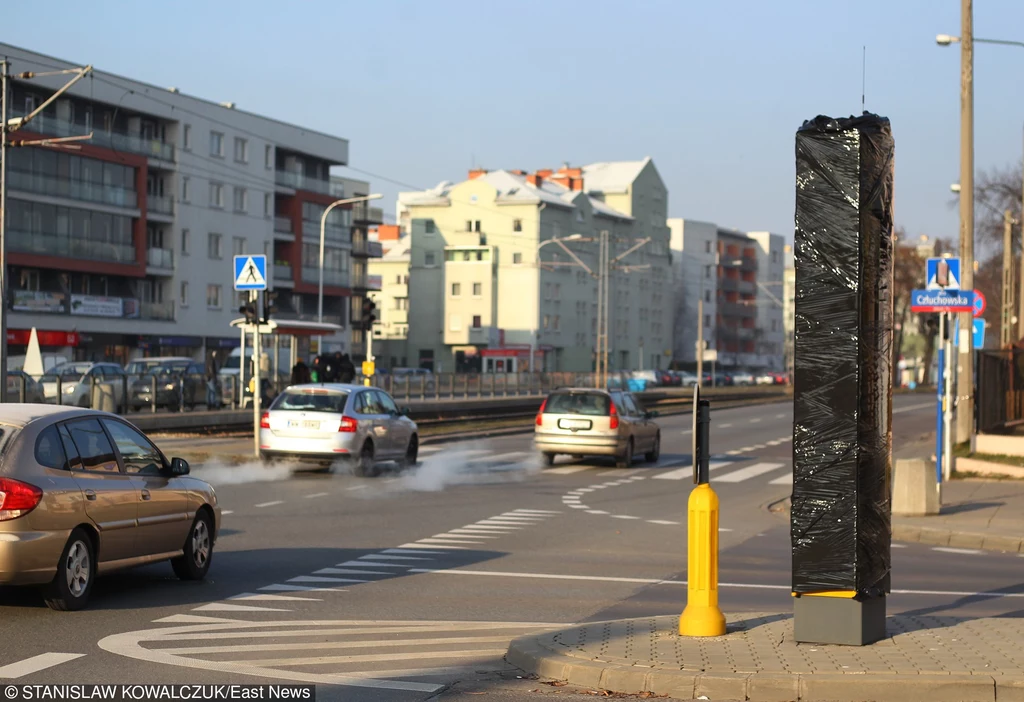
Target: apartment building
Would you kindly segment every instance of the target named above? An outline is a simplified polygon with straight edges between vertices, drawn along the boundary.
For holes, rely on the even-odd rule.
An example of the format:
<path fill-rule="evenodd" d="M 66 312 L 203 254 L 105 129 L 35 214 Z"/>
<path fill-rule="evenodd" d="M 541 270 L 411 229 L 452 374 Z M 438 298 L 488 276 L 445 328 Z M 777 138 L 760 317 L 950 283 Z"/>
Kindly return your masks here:
<path fill-rule="evenodd" d="M 641 161 L 602 163 L 529 173 L 522 170 L 471 170 L 466 180 L 456 184 L 445 182 L 428 191 L 399 194 L 398 225 L 409 232 L 408 362 L 437 371 L 513 372 L 528 369 L 582 371 L 593 369 L 597 329 L 597 282 L 599 241 L 606 231 L 613 257 L 624 257 L 609 273 L 609 328 L 610 367 L 620 369 L 667 367 L 672 351 L 671 275 L 666 188 L 650 158 Z"/>
<path fill-rule="evenodd" d="M 748 237 L 758 245 L 756 250 L 758 265 L 755 296 L 755 327 L 756 333 L 754 351 L 757 357 L 753 364 L 757 367 L 779 372 L 785 370 L 784 358 L 785 336 L 784 322 L 785 312 L 783 297 L 785 262 L 785 240 L 781 235 L 764 232 L 748 232 Z"/>
<path fill-rule="evenodd" d="M 348 162 L 347 140 L 243 111 L 232 102 L 216 102 L 188 96 L 173 87 L 159 87 L 96 70 L 90 77 L 77 83 L 16 134 L 17 138 L 91 135 L 71 148 L 29 146 L 9 150 L 9 199 L 7 257 L 9 288 L 8 342 L 13 356 L 21 352 L 30 328 L 38 327 L 42 346 L 77 359 L 124 361 L 140 355 L 180 354 L 215 362 L 240 342 L 230 322 L 238 317 L 239 297 L 233 290 L 232 255 L 267 254 L 270 283 L 279 294 L 277 318 L 315 319 L 317 309 L 320 215 L 334 199 L 328 169 Z M 339 208 L 329 217 L 324 258 L 325 320 L 347 325 L 353 282 L 352 214 Z M 31 113 L 67 81 L 64 75 L 13 79 L 8 110 L 15 117 Z M 64 61 L 5 44 L 0 47 L 15 75 L 76 67 Z M 325 340 L 331 348 L 348 349 L 347 332 Z"/>
<path fill-rule="evenodd" d="M 406 367 L 409 363 L 407 345 L 409 326 L 409 294 L 411 247 L 408 236 L 395 241 L 384 240 L 390 244 L 382 258 L 370 262 L 370 273 L 381 280 L 380 291 L 371 295 L 377 306 L 377 319 L 374 326 L 373 353 L 379 365 L 384 368 Z"/>
<path fill-rule="evenodd" d="M 695 366 L 698 336 L 702 333 L 698 326 L 703 321 L 703 337 L 706 349 L 717 349 L 715 335 L 718 299 L 718 226 L 714 223 L 674 218 L 667 220 L 671 233 L 671 250 L 673 274 L 673 305 L 674 323 L 673 360 L 688 367 Z"/>
<path fill-rule="evenodd" d="M 784 347 L 784 367 L 787 372 L 792 372 L 794 356 L 795 326 L 795 267 L 794 254 L 792 245 L 786 245 L 784 249 L 783 296 L 783 324 L 785 336 Z"/>

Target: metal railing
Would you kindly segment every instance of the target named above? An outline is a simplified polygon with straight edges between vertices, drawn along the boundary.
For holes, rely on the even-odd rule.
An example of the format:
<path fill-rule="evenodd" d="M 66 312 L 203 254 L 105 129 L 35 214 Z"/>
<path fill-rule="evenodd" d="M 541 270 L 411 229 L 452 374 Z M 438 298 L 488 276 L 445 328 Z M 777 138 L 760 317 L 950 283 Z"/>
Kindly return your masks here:
<path fill-rule="evenodd" d="M 129 264 L 137 264 L 137 253 L 134 246 L 67 237 L 15 229 L 9 229 L 7 245 L 10 251 L 100 261 Z"/>
<path fill-rule="evenodd" d="M 324 269 L 323 274 L 323 280 L 325 285 L 329 285 L 347 287 L 349 284 L 350 277 L 348 272 L 329 269 Z M 308 283 L 319 283 L 319 268 L 315 267 L 308 267 L 304 266 L 302 269 L 302 281 Z"/>
<path fill-rule="evenodd" d="M 147 195 L 147 206 L 148 212 L 153 213 L 167 215 L 173 215 L 174 207 L 174 199 L 168 196 Z"/>
<path fill-rule="evenodd" d="M 293 269 L 291 264 L 275 263 L 273 269 L 273 279 L 276 281 L 293 281 Z"/>
<path fill-rule="evenodd" d="M 153 247 L 147 250 L 147 265 L 156 268 L 174 270 L 174 254 L 173 250 Z"/>
<path fill-rule="evenodd" d="M 293 229 L 292 221 L 290 217 L 276 216 L 274 220 L 274 232 L 283 233 L 291 234 Z"/>
<path fill-rule="evenodd" d="M 357 240 L 352 242 L 352 255 L 379 258 L 383 256 L 383 251 L 381 243 L 376 241 Z"/>
<path fill-rule="evenodd" d="M 144 319 L 167 321 L 173 321 L 175 318 L 175 307 L 173 301 L 166 301 L 162 302 L 142 302 L 140 305 L 140 317 Z"/>
<path fill-rule="evenodd" d="M 275 182 L 280 185 L 293 189 L 310 191 L 323 194 L 329 194 L 331 186 L 329 181 L 308 177 L 301 173 L 277 170 L 275 173 Z"/>
<path fill-rule="evenodd" d="M 10 189 L 53 196 L 132 209 L 137 208 L 138 198 L 135 190 L 127 188 L 86 181 L 54 177 L 25 171 L 9 170 L 8 175 Z"/>
<path fill-rule="evenodd" d="M 108 132 L 97 126 L 88 127 L 59 120 L 53 117 L 38 115 L 24 128 L 29 131 L 61 137 L 70 136 L 80 136 L 92 134 L 92 139 L 87 143 L 111 148 L 115 150 L 126 151 L 168 161 L 174 161 L 174 145 L 153 139 L 146 139 L 141 136 L 115 131 Z M 15 111 L 15 116 L 24 116 L 24 112 Z"/>

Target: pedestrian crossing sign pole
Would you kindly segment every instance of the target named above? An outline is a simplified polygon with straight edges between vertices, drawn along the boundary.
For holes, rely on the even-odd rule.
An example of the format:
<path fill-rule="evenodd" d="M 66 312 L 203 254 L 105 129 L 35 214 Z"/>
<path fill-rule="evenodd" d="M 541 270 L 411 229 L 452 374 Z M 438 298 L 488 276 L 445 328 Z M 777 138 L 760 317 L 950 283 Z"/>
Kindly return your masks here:
<path fill-rule="evenodd" d="M 255 318 L 251 326 L 253 337 L 253 373 L 252 378 L 254 441 L 254 456 L 259 457 L 261 409 L 261 363 L 262 353 L 259 328 L 259 291 L 266 291 L 268 287 L 266 255 L 235 255 L 233 259 L 233 286 L 236 291 L 249 291 Z M 245 364 L 245 356 L 243 348 L 241 369 Z M 244 402 L 244 390 L 240 390 Z M 243 341 L 245 332 L 243 327 Z"/>

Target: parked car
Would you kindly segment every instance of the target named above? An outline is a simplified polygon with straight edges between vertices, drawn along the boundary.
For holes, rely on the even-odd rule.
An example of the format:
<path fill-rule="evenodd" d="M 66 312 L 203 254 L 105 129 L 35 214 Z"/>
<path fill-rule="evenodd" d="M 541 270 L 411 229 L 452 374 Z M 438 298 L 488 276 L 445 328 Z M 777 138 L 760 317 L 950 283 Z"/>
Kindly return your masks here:
<path fill-rule="evenodd" d="M 535 445 L 544 456 L 548 465 L 552 465 L 558 455 L 613 457 L 619 467 L 631 467 L 635 454 L 643 452 L 646 462 L 656 462 L 660 455 L 660 427 L 653 420 L 657 413 L 645 411 L 634 394 L 617 391 L 608 392 L 592 389 L 563 389 L 551 393 L 544 401 L 537 415 L 535 425 Z"/>
<path fill-rule="evenodd" d="M 260 432 L 260 455 L 265 460 L 292 458 L 324 464 L 327 471 L 340 459 L 348 463 L 358 476 L 376 476 L 381 462 L 394 461 L 404 468 L 416 464 L 418 457 L 418 426 L 408 416 L 408 410 L 399 410 L 392 397 L 383 390 L 359 385 L 320 383 L 288 386 L 261 415 Z"/>
<path fill-rule="evenodd" d="M 674 371 L 675 376 L 677 377 L 679 386 L 691 388 L 697 384 L 697 377 L 695 374 L 684 371 Z"/>
<path fill-rule="evenodd" d="M 415 368 L 399 367 L 392 370 L 393 382 L 392 386 L 393 390 L 400 388 L 409 388 L 410 392 L 417 392 L 422 388 L 427 392 L 434 392 L 436 388 L 436 379 L 431 370 L 420 368 Z"/>
<path fill-rule="evenodd" d="M 7 376 L 7 385 L 8 399 L 13 402 L 36 403 L 45 403 L 45 398 L 41 384 L 22 370 L 9 370 Z"/>
<path fill-rule="evenodd" d="M 123 411 L 125 404 L 125 388 L 127 377 L 124 371 L 119 365 L 112 363 L 72 362 L 55 367 L 42 376 L 41 382 L 46 403 L 88 408 L 92 406 L 92 389 L 95 384 L 105 383 L 110 385 L 113 394 L 115 408 L 119 411 Z M 60 388 L 61 397 L 58 404 L 58 384 Z"/>
<path fill-rule="evenodd" d="M 672 372 L 665 370 L 659 370 L 655 372 L 659 385 L 665 387 L 678 387 L 681 383 Z"/>
<path fill-rule="evenodd" d="M 188 365 L 194 361 L 189 357 L 181 356 L 166 356 L 162 357 L 153 357 L 136 359 L 131 361 L 125 365 L 125 373 L 131 377 L 135 378 L 140 377 L 146 374 L 156 367 L 167 365 Z"/>
<path fill-rule="evenodd" d="M 56 610 L 77 610 L 86 606 L 98 573 L 169 560 L 176 575 L 183 580 L 202 580 L 209 570 L 222 515 L 213 488 L 206 482 L 189 476 L 189 464 L 180 458 L 167 459 L 145 434 L 120 417 L 92 410 L 39 405 L 11 404 L 0 406 L 0 439 L 3 455 L 0 476 L 0 536 L 0 576 L 0 585 L 44 585 L 46 605 Z"/>
<path fill-rule="evenodd" d="M 776 374 L 771 372 L 763 372 L 756 375 L 755 380 L 756 385 L 774 385 L 776 382 Z"/>
<path fill-rule="evenodd" d="M 175 412 L 181 409 L 194 409 L 197 404 L 205 404 L 207 400 L 207 381 L 203 365 L 187 360 L 183 361 L 175 360 L 151 368 L 131 384 L 129 404 L 133 412 L 153 406 L 155 389 L 155 405 Z"/>
<path fill-rule="evenodd" d="M 732 374 L 732 385 L 741 386 L 751 386 L 755 385 L 755 378 L 750 372 L 744 371 L 738 371 Z"/>

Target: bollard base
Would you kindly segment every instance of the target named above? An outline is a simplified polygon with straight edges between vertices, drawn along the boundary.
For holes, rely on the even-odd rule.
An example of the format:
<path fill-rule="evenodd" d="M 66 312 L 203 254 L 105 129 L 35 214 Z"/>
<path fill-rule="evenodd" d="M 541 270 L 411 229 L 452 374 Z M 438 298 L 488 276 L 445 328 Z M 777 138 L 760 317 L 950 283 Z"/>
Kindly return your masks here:
<path fill-rule="evenodd" d="M 797 643 L 806 643 L 862 646 L 876 642 L 886 637 L 886 604 L 885 597 L 858 599 L 823 596 L 803 595 L 794 598 L 794 638 Z"/>
<path fill-rule="evenodd" d="M 709 637 L 726 635 L 726 619 L 717 605 L 687 605 L 679 620 L 679 632 L 680 636 L 701 637 Z"/>

